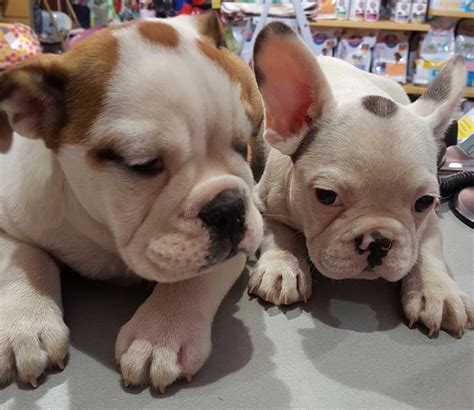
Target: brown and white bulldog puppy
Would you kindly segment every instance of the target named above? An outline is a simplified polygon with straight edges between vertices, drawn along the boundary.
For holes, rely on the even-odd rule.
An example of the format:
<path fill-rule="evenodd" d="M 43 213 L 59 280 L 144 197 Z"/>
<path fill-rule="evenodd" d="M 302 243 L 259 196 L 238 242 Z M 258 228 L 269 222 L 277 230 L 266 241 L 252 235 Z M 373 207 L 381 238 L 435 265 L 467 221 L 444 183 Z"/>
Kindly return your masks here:
<path fill-rule="evenodd" d="M 126 385 L 149 384 L 162 390 L 179 377 L 190 377 L 201 368 L 211 350 L 211 325 L 218 306 L 244 267 L 246 257 L 256 251 L 262 236 L 262 220 L 252 200 L 253 175 L 246 161 L 248 141 L 259 131 L 263 116 L 263 105 L 251 70 L 228 50 L 216 46 L 215 20 L 185 17 L 160 21 L 143 21 L 101 31 L 61 56 L 41 56 L 0 75 L 1 148 L 0 163 L 0 385 L 14 378 L 37 386 L 37 379 L 49 365 L 62 367 L 68 344 L 68 330 L 62 318 L 59 261 L 87 277 L 99 279 L 136 277 L 158 282 L 151 295 L 119 333 L 115 353 Z"/>
<path fill-rule="evenodd" d="M 323 275 L 335 279 L 370 279 L 383 278 L 391 282 L 402 281 L 402 305 L 410 324 L 419 321 L 428 327 L 430 335 L 442 328 L 461 336 L 466 326 L 472 325 L 473 314 L 468 296 L 460 291 L 447 272 L 443 258 L 441 238 L 435 208 L 439 194 L 436 163 L 438 148 L 452 113 L 460 101 L 465 85 L 466 71 L 461 57 L 454 58 L 418 101 L 411 104 L 401 86 L 390 80 L 361 71 L 346 63 L 330 57 L 315 57 L 295 33 L 284 24 L 276 23 L 267 26 L 257 38 L 254 54 L 255 71 L 265 104 L 267 125 L 264 149 L 268 154 L 265 170 L 257 187 L 258 205 L 264 217 L 266 229 L 259 261 L 249 283 L 250 292 L 276 305 L 308 300 L 311 294 L 309 259 Z"/>

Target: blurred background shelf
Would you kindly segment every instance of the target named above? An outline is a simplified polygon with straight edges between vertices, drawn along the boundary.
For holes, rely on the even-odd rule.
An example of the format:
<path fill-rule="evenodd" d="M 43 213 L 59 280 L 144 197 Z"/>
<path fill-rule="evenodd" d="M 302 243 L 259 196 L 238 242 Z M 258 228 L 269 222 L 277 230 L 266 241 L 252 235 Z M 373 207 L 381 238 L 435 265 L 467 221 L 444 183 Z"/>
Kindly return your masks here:
<path fill-rule="evenodd" d="M 408 94 L 413 95 L 419 95 L 423 94 L 426 89 L 426 87 L 407 83 L 408 84 L 403 84 L 403 87 Z M 465 98 L 474 98 L 474 87 L 468 87 L 465 92 L 464 95 Z"/>
<path fill-rule="evenodd" d="M 430 9 L 428 12 L 429 16 L 437 16 L 446 17 L 461 18 L 474 19 L 474 12 L 451 11 L 440 10 L 436 10 Z"/>
<path fill-rule="evenodd" d="M 367 21 L 336 20 L 320 20 L 316 21 L 313 21 L 308 24 L 312 27 L 328 27 L 339 28 L 362 29 L 387 30 L 410 31 L 418 31 L 427 32 L 430 28 L 430 24 L 406 24 L 398 23 L 387 20 L 381 20 L 373 22 Z"/>

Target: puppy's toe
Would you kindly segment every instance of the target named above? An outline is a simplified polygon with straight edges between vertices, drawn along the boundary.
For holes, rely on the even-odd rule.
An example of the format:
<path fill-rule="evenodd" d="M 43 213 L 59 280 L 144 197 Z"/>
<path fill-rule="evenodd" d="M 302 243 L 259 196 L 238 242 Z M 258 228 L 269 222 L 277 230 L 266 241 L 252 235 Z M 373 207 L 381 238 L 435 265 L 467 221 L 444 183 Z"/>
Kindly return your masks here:
<path fill-rule="evenodd" d="M 418 321 L 424 324 L 428 330 L 430 338 L 432 336 L 442 328 L 456 336 L 461 337 L 465 328 L 470 328 L 473 320 L 473 315 L 469 299 L 466 295 L 459 290 L 456 285 L 447 282 L 446 286 L 433 286 L 414 291 L 410 291 L 402 296 L 402 305 L 410 327 Z"/>
<path fill-rule="evenodd" d="M 182 370 L 178 358 L 178 352 L 174 349 L 167 347 L 155 347 L 153 350 L 152 360 L 150 368 L 150 382 L 153 388 L 157 389 L 162 393 L 164 393 L 164 388 L 172 383 L 182 375 Z"/>
<path fill-rule="evenodd" d="M 281 252 L 276 252 L 272 257 L 272 252 L 267 252 L 258 263 L 249 281 L 249 293 L 254 294 L 266 301 L 278 305 L 289 305 L 301 301 L 305 301 L 310 297 L 311 291 L 311 280 L 309 272 L 304 272 L 300 267 L 297 259 L 292 255 L 288 255 L 284 258 L 281 257 Z"/>
<path fill-rule="evenodd" d="M 37 380 L 49 366 L 64 366 L 63 361 L 67 353 L 69 331 L 62 319 L 61 313 L 58 307 L 49 303 L 44 306 L 40 303 L 36 306 L 18 306 L 10 307 L 7 312 L 0 310 L 0 385 L 8 383 L 15 377 L 21 382 L 37 388 Z"/>
<path fill-rule="evenodd" d="M 126 351 L 117 351 L 117 357 L 122 374 L 125 386 L 134 385 L 147 385 L 149 380 L 149 371 L 153 348 L 150 342 L 143 340 L 135 340 Z"/>

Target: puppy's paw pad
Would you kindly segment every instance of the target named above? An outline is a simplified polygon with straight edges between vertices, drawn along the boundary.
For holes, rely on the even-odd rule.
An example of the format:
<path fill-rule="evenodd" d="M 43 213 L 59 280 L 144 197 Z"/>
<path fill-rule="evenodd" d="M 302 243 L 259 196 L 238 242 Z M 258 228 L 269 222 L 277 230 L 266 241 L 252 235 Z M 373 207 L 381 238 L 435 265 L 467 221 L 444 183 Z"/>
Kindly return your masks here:
<path fill-rule="evenodd" d="M 425 325 L 429 331 L 428 335 L 432 338 L 441 328 L 458 337 L 462 337 L 464 330 L 472 327 L 473 320 L 474 316 L 468 296 L 459 290 L 456 285 L 450 283 L 445 286 L 431 286 L 430 288 L 406 292 L 402 297 L 402 305 L 406 316 L 409 322 L 409 327 L 413 327 L 415 323 L 419 322 Z"/>
<path fill-rule="evenodd" d="M 44 306 L 40 304 L 33 306 L 18 306 L 10 305 L 6 307 L 0 306 L 0 385 L 7 384 L 16 377 L 21 382 L 37 388 L 38 378 L 42 375 L 47 367 L 51 366 L 64 368 L 64 359 L 67 353 L 69 333 L 68 328 L 64 323 L 60 309 L 51 302 Z"/>
<path fill-rule="evenodd" d="M 166 387 L 180 378 L 185 378 L 189 381 L 192 377 L 201 368 L 211 351 L 211 324 L 200 326 L 195 323 L 179 322 L 179 319 L 175 322 L 160 326 L 159 320 L 149 326 L 142 323 L 140 328 L 140 322 L 133 319 L 123 327 L 117 339 L 116 355 L 122 374 L 125 386 L 136 385 L 149 385 L 164 394 Z"/>
<path fill-rule="evenodd" d="M 288 305 L 302 301 L 306 302 L 311 295 L 311 278 L 306 265 L 303 271 L 296 257 L 286 252 L 273 252 L 269 251 L 264 254 L 258 262 L 249 281 L 249 293 L 257 296 L 263 300 L 278 305 Z"/>

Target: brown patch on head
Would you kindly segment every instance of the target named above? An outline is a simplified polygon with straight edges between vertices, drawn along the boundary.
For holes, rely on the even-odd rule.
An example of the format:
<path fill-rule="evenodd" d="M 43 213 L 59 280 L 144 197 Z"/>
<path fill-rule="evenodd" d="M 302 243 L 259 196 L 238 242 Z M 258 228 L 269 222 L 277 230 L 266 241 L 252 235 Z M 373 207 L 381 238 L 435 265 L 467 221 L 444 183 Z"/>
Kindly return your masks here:
<path fill-rule="evenodd" d="M 64 55 L 65 64 L 69 72 L 66 93 L 67 124 L 61 133 L 58 145 L 64 143 L 78 143 L 87 137 L 90 128 L 97 118 L 103 108 L 108 84 L 118 60 L 118 46 L 117 41 L 110 30 L 105 29 L 90 37 L 77 45 Z"/>
<path fill-rule="evenodd" d="M 242 59 L 232 52 L 224 48 L 219 49 L 204 41 L 197 40 L 198 46 L 203 53 L 216 64 L 222 68 L 229 77 L 230 81 L 235 82 L 240 85 L 241 95 L 241 100 L 253 128 L 252 134 L 254 138 L 258 134 L 263 118 L 263 104 L 255 79 L 251 70 L 247 64 Z"/>
<path fill-rule="evenodd" d="M 217 15 L 215 11 L 211 11 L 200 15 L 191 17 L 195 19 L 195 23 L 199 33 L 210 40 L 216 47 L 220 47 L 225 46 L 224 33 L 224 29 L 222 24 Z"/>
<path fill-rule="evenodd" d="M 396 103 L 389 99 L 381 96 L 374 95 L 365 96 L 362 100 L 362 104 L 365 109 L 371 113 L 379 117 L 386 118 L 393 117 L 391 116 L 395 115 L 398 109 Z"/>
<path fill-rule="evenodd" d="M 179 37 L 178 33 L 175 28 L 167 24 L 158 22 L 150 21 L 140 21 L 138 24 L 138 30 L 141 36 L 147 40 L 158 45 L 171 48 L 176 48 L 179 43 Z"/>

